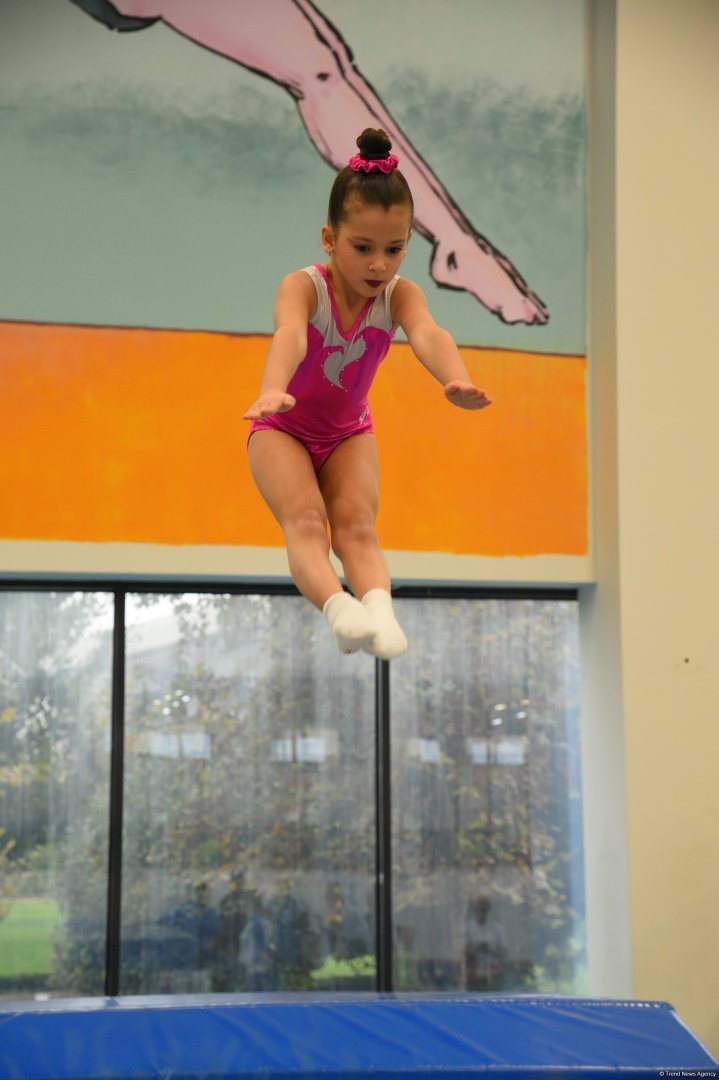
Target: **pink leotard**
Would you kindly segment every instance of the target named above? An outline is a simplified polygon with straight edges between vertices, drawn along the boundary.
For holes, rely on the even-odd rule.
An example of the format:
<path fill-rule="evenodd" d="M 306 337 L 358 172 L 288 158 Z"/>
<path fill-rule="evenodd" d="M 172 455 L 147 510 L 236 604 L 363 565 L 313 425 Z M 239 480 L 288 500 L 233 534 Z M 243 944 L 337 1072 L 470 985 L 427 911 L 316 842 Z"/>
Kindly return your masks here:
<path fill-rule="evenodd" d="M 253 421 L 248 439 L 258 430 L 281 430 L 297 438 L 310 453 L 315 471 L 319 470 L 335 448 L 352 435 L 374 431 L 367 396 L 378 367 L 386 355 L 395 332 L 390 313 L 391 295 L 398 278 L 393 278 L 378 297 L 368 300 L 348 333 L 343 332 L 334 296 L 324 266 L 314 265 L 303 269 L 313 279 L 318 295 L 317 310 L 308 325 L 306 354 L 289 383 L 287 391 L 295 397 L 297 404 L 290 410 Z"/>

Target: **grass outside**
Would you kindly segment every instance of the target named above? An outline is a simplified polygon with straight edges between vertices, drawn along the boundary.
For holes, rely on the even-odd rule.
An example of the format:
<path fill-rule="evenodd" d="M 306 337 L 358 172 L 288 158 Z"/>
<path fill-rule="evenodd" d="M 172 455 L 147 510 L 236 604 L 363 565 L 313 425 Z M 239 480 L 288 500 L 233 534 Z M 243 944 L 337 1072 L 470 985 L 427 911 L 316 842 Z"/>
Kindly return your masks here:
<path fill-rule="evenodd" d="M 49 974 L 52 970 L 52 955 L 56 930 L 63 920 L 56 901 L 43 898 L 20 898 L 12 901 L 7 916 L 0 921 L 0 979 L 20 976 Z"/>
<path fill-rule="evenodd" d="M 327 980 L 367 977 L 374 977 L 376 973 L 376 961 L 374 956 L 367 955 L 349 959 L 339 959 L 330 954 L 326 959 L 322 967 L 311 972 L 310 978 L 316 982 Z"/>

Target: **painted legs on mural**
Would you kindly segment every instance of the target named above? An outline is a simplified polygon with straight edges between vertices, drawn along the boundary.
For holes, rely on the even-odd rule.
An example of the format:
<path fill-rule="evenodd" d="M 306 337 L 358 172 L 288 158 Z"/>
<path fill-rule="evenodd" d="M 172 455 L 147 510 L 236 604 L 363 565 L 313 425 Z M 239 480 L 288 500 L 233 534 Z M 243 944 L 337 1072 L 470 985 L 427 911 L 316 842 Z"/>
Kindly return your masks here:
<path fill-rule="evenodd" d="M 293 96 L 307 130 L 320 155 L 336 169 L 343 167 L 354 150 L 353 137 L 366 127 L 382 127 L 388 132 L 415 199 L 415 228 L 433 245 L 430 272 L 437 285 L 468 292 L 506 323 L 545 323 L 549 317 L 545 305 L 529 287 L 512 263 L 473 227 L 355 66 L 348 47 L 338 32 L 310 0 L 205 0 L 112 0 L 122 15 L 144 18 L 159 18 L 188 38 L 278 83 Z"/>
<path fill-rule="evenodd" d="M 338 648 L 346 654 L 362 650 L 384 659 L 394 659 L 407 649 L 407 641 L 393 614 L 388 569 L 374 528 L 378 505 L 378 471 L 375 438 L 369 434 L 353 436 L 338 446 L 316 475 L 308 453 L 298 440 L 281 431 L 257 431 L 251 437 L 248 450 L 252 473 L 260 493 L 283 530 L 292 577 L 302 594 L 324 614 L 332 628 Z M 345 577 L 355 596 L 345 593 L 329 559 L 328 523 L 334 552 L 342 563 Z"/>

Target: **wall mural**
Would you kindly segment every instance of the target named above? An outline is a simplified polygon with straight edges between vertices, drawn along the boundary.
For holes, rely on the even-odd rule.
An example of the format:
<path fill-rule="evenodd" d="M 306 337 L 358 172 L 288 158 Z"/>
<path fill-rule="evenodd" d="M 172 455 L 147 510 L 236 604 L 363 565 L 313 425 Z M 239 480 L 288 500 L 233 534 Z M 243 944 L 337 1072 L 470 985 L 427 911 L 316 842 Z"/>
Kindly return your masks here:
<path fill-rule="evenodd" d="M 153 0 L 8 0 L 0 16 L 0 37 L 9 51 L 0 68 L 3 158 L 7 165 L 4 230 L 10 242 L 0 313 L 0 416 L 5 452 L 0 460 L 0 539 L 282 546 L 282 537 L 249 478 L 242 413 L 257 395 L 278 281 L 287 272 L 323 257 L 319 238 L 334 170 L 346 163 L 361 128 L 380 125 L 389 133 L 415 197 L 416 223 L 405 270 L 426 292 L 435 317 L 450 329 L 474 378 L 495 400 L 481 420 L 445 405 L 441 390 L 398 339 L 379 373 L 371 397 L 379 442 L 383 494 L 379 530 L 384 548 L 483 555 L 584 554 L 587 550 L 584 266 L 585 262 L 583 8 L 572 0 L 413 0 L 321 0 Z"/>

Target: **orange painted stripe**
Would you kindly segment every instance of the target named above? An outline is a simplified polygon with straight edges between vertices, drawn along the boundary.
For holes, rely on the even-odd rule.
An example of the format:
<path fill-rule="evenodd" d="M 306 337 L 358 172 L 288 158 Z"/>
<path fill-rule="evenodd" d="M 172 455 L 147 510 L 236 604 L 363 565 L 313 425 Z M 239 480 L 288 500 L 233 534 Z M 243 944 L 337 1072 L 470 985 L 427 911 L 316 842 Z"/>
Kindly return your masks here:
<path fill-rule="evenodd" d="M 0 323 L 0 539 L 115 541 L 171 544 L 280 546 L 283 537 L 252 483 L 245 450 L 248 427 L 241 414 L 257 394 L 268 338 L 193 332 Z M 587 472 L 584 358 L 465 348 L 461 352 L 477 383 L 486 388 L 496 403 L 481 413 L 469 413 L 447 404 L 440 388 L 402 344 L 396 344 L 379 372 L 371 398 L 380 451 L 382 492 L 379 528 L 383 545 L 390 549 L 468 553 L 488 556 L 587 553 Z"/>

